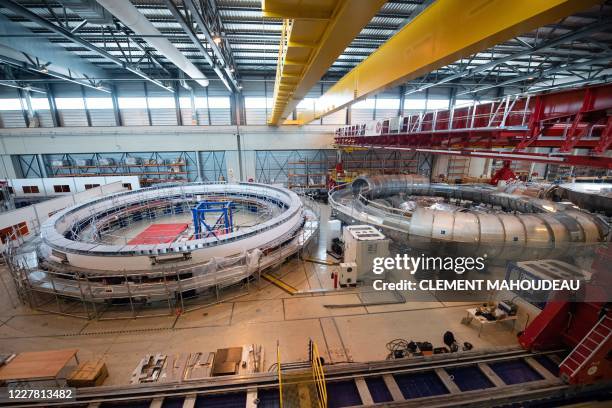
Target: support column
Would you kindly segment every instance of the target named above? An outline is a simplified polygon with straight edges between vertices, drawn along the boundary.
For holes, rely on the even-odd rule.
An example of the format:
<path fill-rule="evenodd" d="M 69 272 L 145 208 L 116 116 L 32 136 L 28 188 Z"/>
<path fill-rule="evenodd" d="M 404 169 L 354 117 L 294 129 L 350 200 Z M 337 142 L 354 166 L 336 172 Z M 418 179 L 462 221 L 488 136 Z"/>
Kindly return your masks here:
<path fill-rule="evenodd" d="M 203 170 L 201 164 L 200 156 L 200 152 L 201 151 L 197 150 L 195 151 L 196 171 L 197 177 L 196 181 L 200 181 L 200 182 L 204 180 L 203 175 Z"/>
<path fill-rule="evenodd" d="M 30 91 L 20 89 L 19 94 L 21 101 L 24 118 L 25 123 L 27 127 L 40 127 L 40 121 L 37 112 L 33 110 Z"/>
<path fill-rule="evenodd" d="M 346 125 L 350 125 L 352 120 L 352 105 L 348 105 L 346 109 L 345 124 Z"/>
<path fill-rule="evenodd" d="M 182 112 L 181 111 L 179 93 L 179 87 L 177 86 L 174 93 L 175 109 L 176 113 L 177 125 L 179 126 L 183 126 Z"/>
<path fill-rule="evenodd" d="M 119 108 L 117 92 L 115 85 L 111 85 L 111 97 L 116 125 L 117 126 L 123 126 L 123 124 Z"/>
<path fill-rule="evenodd" d="M 151 111 L 149 106 L 148 95 L 148 89 L 147 82 L 144 82 L 144 92 L 146 105 L 146 109 L 148 120 L 149 126 L 152 126 L 152 120 Z"/>
<path fill-rule="evenodd" d="M 36 155 L 38 163 L 38 164 L 42 178 L 48 178 L 48 175 L 46 169 L 45 163 L 42 154 L 38 154 Z"/>
<path fill-rule="evenodd" d="M 45 86 L 47 94 L 47 97 L 49 105 L 52 122 L 54 127 L 61 127 L 61 119 L 58 111 L 56 106 L 55 99 L 53 91 L 51 84 L 46 84 Z"/>
<path fill-rule="evenodd" d="M 399 87 L 399 99 L 398 116 L 403 116 L 404 112 L 405 101 L 406 93 L 406 89 L 405 85 L 403 85 Z"/>
<path fill-rule="evenodd" d="M 82 85 L 81 88 L 81 94 L 84 106 L 88 128 L 92 126 L 92 122 L 90 112 L 88 108 L 86 96 L 84 87 Z"/>

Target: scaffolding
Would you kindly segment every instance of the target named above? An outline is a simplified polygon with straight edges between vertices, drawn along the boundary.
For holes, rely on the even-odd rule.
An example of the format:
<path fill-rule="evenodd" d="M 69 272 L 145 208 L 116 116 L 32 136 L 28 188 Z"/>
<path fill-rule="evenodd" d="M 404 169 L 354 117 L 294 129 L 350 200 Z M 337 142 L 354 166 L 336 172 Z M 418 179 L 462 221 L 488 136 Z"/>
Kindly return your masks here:
<path fill-rule="evenodd" d="M 21 303 L 45 312 L 97 320 L 148 317 L 184 313 L 249 293 L 252 279 L 259 281 L 262 271 L 281 265 L 286 259 L 299 253 L 318 232 L 319 205 L 307 197 L 300 197 L 304 207 L 304 221 L 286 234 L 261 245 L 255 250 L 221 258 L 216 257 L 202 263 L 183 265 L 159 263 L 154 270 L 106 271 L 101 275 L 99 271 L 73 267 L 61 262 L 40 262 L 40 234 L 33 230 L 28 237 L 17 236 L 6 245 L 3 253 L 14 288 Z M 97 240 L 108 239 L 109 234 L 97 236 Z M 157 209 L 164 209 L 160 204 Z"/>

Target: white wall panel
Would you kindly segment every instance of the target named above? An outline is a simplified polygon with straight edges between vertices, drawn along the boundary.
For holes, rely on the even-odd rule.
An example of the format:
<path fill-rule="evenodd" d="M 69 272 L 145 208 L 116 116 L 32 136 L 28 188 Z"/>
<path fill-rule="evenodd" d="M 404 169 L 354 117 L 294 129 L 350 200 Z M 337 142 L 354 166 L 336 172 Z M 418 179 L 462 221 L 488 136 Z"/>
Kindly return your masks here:
<path fill-rule="evenodd" d="M 346 120 L 346 109 L 341 109 L 341 110 L 326 116 L 322 119 L 323 124 L 332 125 L 341 125 L 345 124 Z"/>
<path fill-rule="evenodd" d="M 74 109 L 63 109 L 58 111 L 62 125 L 65 127 L 69 127 L 88 126 L 87 118 L 86 115 L 85 110 L 78 109 L 72 110 Z"/>
<path fill-rule="evenodd" d="M 120 112 L 124 126 L 148 126 L 149 124 L 148 115 L 146 109 L 124 109 L 120 111 Z"/>
<path fill-rule="evenodd" d="M 90 114 L 92 126 L 116 126 L 115 116 L 113 110 L 101 109 L 90 109 Z"/>
<path fill-rule="evenodd" d="M 7 128 L 18 128 L 25 127 L 26 125 L 24 117 L 22 111 L 0 111 L 0 127 Z"/>
<path fill-rule="evenodd" d="M 177 125 L 176 109 L 151 109 L 151 120 L 153 126 L 162 126 Z"/>

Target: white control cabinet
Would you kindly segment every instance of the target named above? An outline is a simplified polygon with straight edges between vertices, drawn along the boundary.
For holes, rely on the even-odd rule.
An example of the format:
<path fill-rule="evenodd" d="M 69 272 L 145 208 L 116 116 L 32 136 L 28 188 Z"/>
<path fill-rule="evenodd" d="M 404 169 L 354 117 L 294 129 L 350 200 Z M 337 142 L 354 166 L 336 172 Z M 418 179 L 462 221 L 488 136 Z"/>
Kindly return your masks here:
<path fill-rule="evenodd" d="M 343 231 L 344 251 L 344 264 L 353 263 L 357 264 L 357 280 L 361 281 L 373 279 L 384 279 L 384 274 L 376 275 L 372 272 L 373 262 L 374 258 L 381 257 L 389 257 L 389 240 L 380 232 L 375 228 L 369 225 L 353 225 L 344 227 Z"/>

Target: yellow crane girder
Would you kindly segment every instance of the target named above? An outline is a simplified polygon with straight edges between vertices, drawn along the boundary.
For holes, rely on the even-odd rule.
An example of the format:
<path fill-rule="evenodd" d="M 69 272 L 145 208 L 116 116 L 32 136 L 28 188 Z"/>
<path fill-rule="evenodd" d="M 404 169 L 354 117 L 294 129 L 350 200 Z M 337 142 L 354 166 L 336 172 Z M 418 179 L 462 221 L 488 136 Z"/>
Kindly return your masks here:
<path fill-rule="evenodd" d="M 304 124 L 344 108 L 353 103 L 388 88 L 402 84 L 455 61 L 547 24 L 549 24 L 601 2 L 597 0 L 472 0 L 467 1 L 451 0 L 437 0 L 367 58 L 343 77 L 316 101 L 314 110 L 298 113 L 297 123 Z"/>
<path fill-rule="evenodd" d="M 273 107 L 268 123 L 274 125 L 279 125 L 287 118 L 312 87 L 319 81 L 336 59 L 378 11 L 386 1 L 382 0 L 261 0 L 264 17 L 283 18 L 283 22 L 277 67 Z"/>

